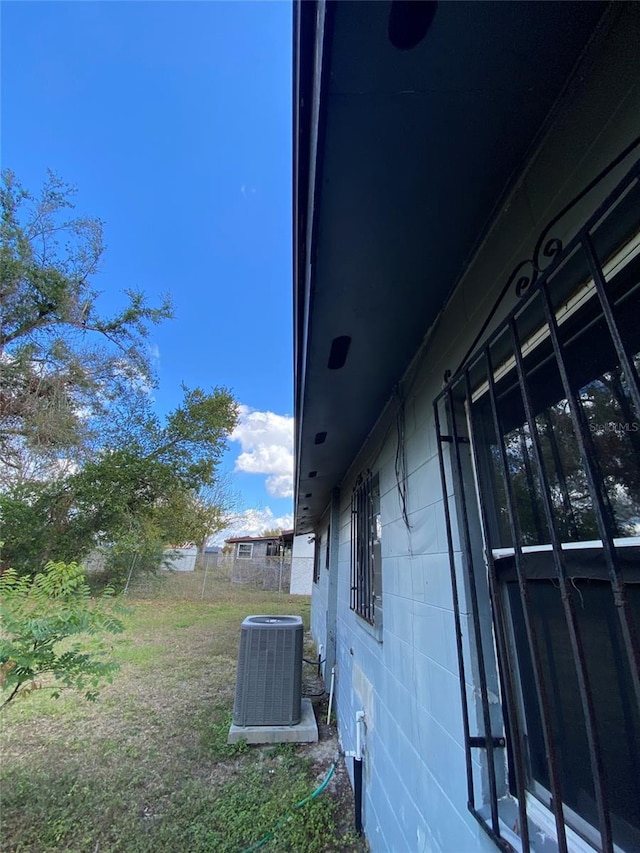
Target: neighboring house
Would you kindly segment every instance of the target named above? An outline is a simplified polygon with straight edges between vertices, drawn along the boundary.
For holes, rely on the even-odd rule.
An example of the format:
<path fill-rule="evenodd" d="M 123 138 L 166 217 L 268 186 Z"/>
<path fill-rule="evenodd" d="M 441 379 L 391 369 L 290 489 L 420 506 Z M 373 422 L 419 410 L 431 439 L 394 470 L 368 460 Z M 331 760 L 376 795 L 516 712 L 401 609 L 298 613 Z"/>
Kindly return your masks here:
<path fill-rule="evenodd" d="M 277 557 L 291 553 L 293 542 L 293 530 L 282 531 L 279 536 L 248 536 L 232 537 L 225 540 L 225 544 L 233 547 L 233 554 L 236 559 L 255 559 L 265 557 Z"/>
<path fill-rule="evenodd" d="M 285 530 L 279 537 L 267 536 L 257 536 L 233 537 L 225 540 L 225 544 L 230 550 L 234 561 L 252 561 L 252 566 L 257 567 L 257 572 L 273 573 L 273 566 L 282 562 L 286 567 L 286 577 L 278 576 L 278 588 L 281 588 L 283 578 L 291 594 L 310 595 L 312 586 L 314 561 L 314 549 L 313 538 L 307 535 L 294 537 L 293 530 Z M 241 565 L 234 574 L 236 580 L 255 580 L 255 571 L 246 572 Z M 275 562 L 267 558 L 278 558 Z"/>
<path fill-rule="evenodd" d="M 218 560 L 218 566 L 228 568 L 231 579 L 234 583 L 251 584 L 259 587 L 281 591 L 289 589 L 292 563 L 292 553 L 294 537 L 293 530 L 287 530 L 276 536 L 258 536 L 232 537 L 225 540 L 225 553 Z"/>
<path fill-rule="evenodd" d="M 640 385 L 640 3 L 547 3 L 305 2 L 295 5 L 294 78 L 294 181 L 296 534 L 316 536 L 316 569 L 312 600 L 312 632 L 326 652 L 325 677 L 335 664 L 339 736 L 345 750 L 355 750 L 356 712 L 365 710 L 363 822 L 372 851 L 463 853 L 474 851 L 640 851 Z"/>

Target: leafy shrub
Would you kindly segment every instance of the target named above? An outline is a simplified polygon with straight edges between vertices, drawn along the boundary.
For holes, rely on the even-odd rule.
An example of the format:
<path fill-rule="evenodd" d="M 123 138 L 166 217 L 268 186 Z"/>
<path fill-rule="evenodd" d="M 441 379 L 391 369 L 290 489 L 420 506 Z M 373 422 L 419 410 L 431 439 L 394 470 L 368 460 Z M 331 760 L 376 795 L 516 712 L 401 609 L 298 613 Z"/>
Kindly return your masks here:
<path fill-rule="evenodd" d="M 2 624 L 0 635 L 0 685 L 5 698 L 2 705 L 43 685 L 41 678 L 51 679 L 55 696 L 63 687 L 85 691 L 85 699 L 96 699 L 98 687 L 106 681 L 111 681 L 118 665 L 106 659 L 104 646 L 99 643 L 88 649 L 86 640 L 70 641 L 71 637 L 85 635 L 117 634 L 123 630 L 123 624 L 114 614 L 109 589 L 98 600 L 92 600 L 83 569 L 76 562 L 67 563 L 49 561 L 42 572 L 32 576 L 21 576 L 13 569 L 6 570 L 0 577 L 0 617 Z"/>

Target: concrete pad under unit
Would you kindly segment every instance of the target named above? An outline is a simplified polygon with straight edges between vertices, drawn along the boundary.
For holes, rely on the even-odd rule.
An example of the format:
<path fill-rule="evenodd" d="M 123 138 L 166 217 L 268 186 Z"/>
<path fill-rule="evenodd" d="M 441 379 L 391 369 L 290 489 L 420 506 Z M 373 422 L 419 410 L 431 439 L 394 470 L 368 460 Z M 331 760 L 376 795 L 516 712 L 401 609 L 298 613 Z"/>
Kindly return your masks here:
<path fill-rule="evenodd" d="M 318 730 L 311 700 L 303 697 L 301 708 L 301 721 L 295 725 L 263 725 L 239 726 L 232 724 L 230 728 L 227 743 L 232 744 L 244 740 L 249 744 L 292 743 L 310 743 L 318 741 Z"/>

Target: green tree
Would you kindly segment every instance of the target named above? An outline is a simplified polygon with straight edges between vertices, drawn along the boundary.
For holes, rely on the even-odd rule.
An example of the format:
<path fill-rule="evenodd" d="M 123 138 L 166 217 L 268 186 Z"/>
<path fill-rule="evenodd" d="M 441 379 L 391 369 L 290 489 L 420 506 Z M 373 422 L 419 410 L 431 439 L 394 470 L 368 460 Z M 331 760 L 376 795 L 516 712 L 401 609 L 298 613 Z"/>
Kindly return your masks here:
<path fill-rule="evenodd" d="M 0 615 L 2 619 L 0 638 L 0 684 L 3 696 L 2 707 L 20 695 L 42 687 L 51 687 L 57 696 L 62 688 L 80 689 L 88 700 L 95 699 L 100 685 L 111 680 L 119 666 L 109 660 L 103 645 L 88 647 L 85 635 L 117 634 L 123 630 L 123 624 L 114 614 L 109 594 L 92 601 L 82 568 L 75 563 L 49 562 L 43 572 L 31 577 L 20 577 L 14 569 L 8 569 L 0 577 Z"/>
<path fill-rule="evenodd" d="M 197 490 L 214 482 L 216 469 L 226 446 L 226 440 L 237 423 L 238 405 L 229 389 L 219 386 L 207 392 L 199 388 L 191 389 L 183 385 L 183 399 L 180 405 L 162 421 L 154 411 L 150 396 L 142 390 L 134 390 L 116 405 L 110 407 L 100 426 L 101 440 L 104 448 L 116 448 L 145 463 L 161 466 L 172 472 L 173 477 L 186 487 Z"/>
<path fill-rule="evenodd" d="M 122 309 L 110 314 L 103 312 L 99 291 L 93 285 L 104 251 L 103 224 L 99 219 L 74 215 L 74 189 L 50 171 L 39 195 L 31 195 L 10 171 L 3 171 L 0 192 L 0 461 L 16 481 L 32 470 L 34 461 L 44 459 L 50 471 L 59 456 L 79 456 L 90 438 L 91 418 L 133 385 L 150 385 L 154 382 L 146 340 L 150 326 L 172 316 L 168 298 L 156 307 L 148 305 L 142 292 L 126 289 Z"/>
<path fill-rule="evenodd" d="M 109 544 L 115 562 L 130 566 L 132 551 L 140 565 L 155 566 L 166 541 L 205 537 L 205 528 L 218 526 L 222 510 L 201 498 L 201 492 L 217 482 L 217 469 L 227 438 L 237 421 L 237 404 L 229 390 L 219 386 L 209 392 L 183 387 L 183 402 L 163 420 L 153 410 L 151 393 L 155 381 L 145 339 L 151 326 L 172 315 L 168 299 L 158 307 L 149 307 L 142 293 L 128 289 L 122 309 L 108 315 L 103 309 L 101 295 L 93 285 L 104 250 L 101 220 L 74 215 L 74 189 L 50 172 L 39 196 L 29 194 L 11 172 L 3 172 L 0 195 L 0 522 L 6 542 L 0 567 L 12 566 L 20 573 L 36 573 L 51 560 L 82 561 L 95 545 Z"/>
<path fill-rule="evenodd" d="M 158 525 L 165 535 L 165 541 L 173 543 L 189 541 L 194 542 L 202 554 L 209 538 L 230 526 L 237 516 L 240 503 L 240 496 L 233 487 L 229 474 L 216 474 L 214 481 L 201 488 L 198 492 L 191 490 L 174 493 L 171 500 L 163 502 L 157 509 L 156 517 Z"/>
<path fill-rule="evenodd" d="M 147 555 L 146 568 L 157 567 L 154 555 L 161 553 L 164 544 L 191 539 L 200 542 L 216 527 L 227 511 L 220 501 L 204 500 L 197 495 L 204 489 L 215 495 L 217 464 L 237 420 L 237 404 L 228 389 L 218 388 L 209 393 L 186 389 L 183 403 L 162 422 L 153 412 L 147 396 L 129 409 L 125 406 L 113 411 L 110 425 L 104 429 L 104 446 L 76 472 L 47 482 L 22 483 L 0 495 L 0 515 L 5 541 L 2 559 L 22 573 L 37 571 L 50 559 L 82 560 L 94 546 L 104 544 L 113 546 L 122 539 L 123 546 L 112 551 L 118 565 L 117 575 L 122 576 L 134 553 Z"/>

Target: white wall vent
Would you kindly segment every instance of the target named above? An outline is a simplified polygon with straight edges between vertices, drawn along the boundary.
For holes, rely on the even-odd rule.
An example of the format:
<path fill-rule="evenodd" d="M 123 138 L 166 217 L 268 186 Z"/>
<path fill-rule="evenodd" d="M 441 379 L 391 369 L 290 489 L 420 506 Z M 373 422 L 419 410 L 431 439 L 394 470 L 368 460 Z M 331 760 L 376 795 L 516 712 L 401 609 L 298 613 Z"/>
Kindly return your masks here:
<path fill-rule="evenodd" d="M 303 626 L 301 617 L 291 616 L 248 616 L 242 623 L 237 673 L 233 723 L 238 726 L 269 725 L 294 725 L 300 722 L 301 714 L 302 661 L 303 653 Z"/>

